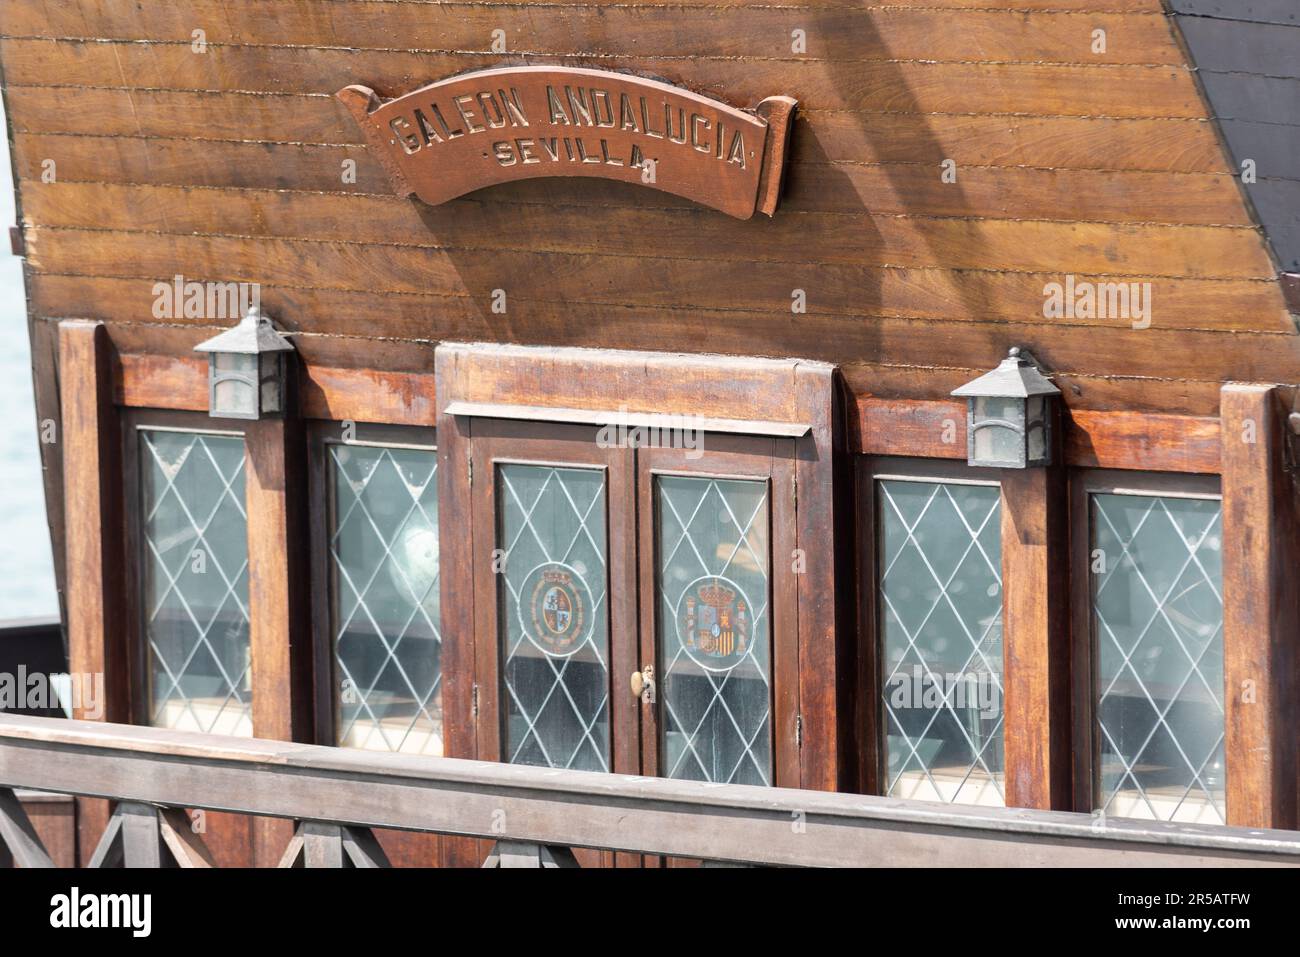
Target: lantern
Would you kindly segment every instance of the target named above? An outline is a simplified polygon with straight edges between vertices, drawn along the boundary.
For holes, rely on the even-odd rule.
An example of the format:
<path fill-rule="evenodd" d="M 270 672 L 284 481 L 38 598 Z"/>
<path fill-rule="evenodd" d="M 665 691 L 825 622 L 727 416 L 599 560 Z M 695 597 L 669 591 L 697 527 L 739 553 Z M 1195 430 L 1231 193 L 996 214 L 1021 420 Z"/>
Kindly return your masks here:
<path fill-rule="evenodd" d="M 254 307 L 237 325 L 196 346 L 195 350 L 209 354 L 209 416 L 215 418 L 257 419 L 282 413 L 285 401 L 286 354 L 295 348 L 286 338 L 277 332 L 272 322 Z"/>
<path fill-rule="evenodd" d="M 1014 346 L 996 369 L 954 390 L 951 395 L 966 398 L 968 402 L 968 464 L 983 467 L 1020 468 L 1045 466 L 1050 464 L 1052 456 L 1052 402 L 1061 392 L 1042 374 L 1029 356 Z"/>

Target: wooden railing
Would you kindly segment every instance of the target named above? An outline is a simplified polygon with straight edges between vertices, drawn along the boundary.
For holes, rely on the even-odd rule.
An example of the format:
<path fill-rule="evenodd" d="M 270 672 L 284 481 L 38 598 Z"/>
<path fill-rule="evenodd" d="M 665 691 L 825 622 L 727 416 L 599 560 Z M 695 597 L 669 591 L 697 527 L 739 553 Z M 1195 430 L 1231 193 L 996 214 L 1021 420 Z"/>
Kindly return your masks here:
<path fill-rule="evenodd" d="M 1072 813 L 951 806 L 848 794 L 690 782 L 358 751 L 81 721 L 0 715 L 0 836 L 21 866 L 46 866 L 50 861 L 11 789 L 20 788 L 114 799 L 118 805 L 91 865 L 159 866 L 173 858 L 183 866 L 210 866 L 211 858 L 181 809 L 193 808 L 295 819 L 300 822 L 281 866 L 384 866 L 388 863 L 370 828 L 393 828 L 486 838 L 497 842 L 487 866 L 574 866 L 574 846 L 744 864 L 806 866 L 1171 866 L 1300 865 L 1300 833 L 1117 820 Z"/>

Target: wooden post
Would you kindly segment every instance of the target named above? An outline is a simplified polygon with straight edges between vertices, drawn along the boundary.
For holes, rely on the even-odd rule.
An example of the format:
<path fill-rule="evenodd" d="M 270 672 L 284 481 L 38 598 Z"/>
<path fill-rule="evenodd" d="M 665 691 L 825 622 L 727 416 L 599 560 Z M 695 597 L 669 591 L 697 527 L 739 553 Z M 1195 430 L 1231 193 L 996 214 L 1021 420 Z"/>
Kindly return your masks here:
<path fill-rule="evenodd" d="M 299 420 L 288 413 L 284 418 L 265 419 L 250 423 L 245 432 L 247 461 L 246 502 L 248 521 L 250 639 L 253 727 L 255 737 L 298 742 L 312 741 L 312 642 L 309 624 L 308 585 L 309 563 L 305 447 Z M 293 821 L 259 817 L 253 822 L 255 866 L 275 867 L 293 834 Z"/>
<path fill-rule="evenodd" d="M 1071 808 L 1071 745 L 1069 607 L 1068 493 L 1065 469 L 1061 464 L 1060 425 L 1052 430 L 1057 439 L 1053 466 L 1001 472 L 1002 515 L 1001 519 L 1003 600 L 1005 801 L 1008 807 L 1066 810 Z"/>
<path fill-rule="evenodd" d="M 304 821 L 299 829 L 303 840 L 303 863 L 305 868 L 333 868 L 338 869 L 344 867 L 344 850 L 340 825 L 309 821 Z"/>
<path fill-rule="evenodd" d="M 803 570 L 796 574 L 798 610 L 798 720 L 801 726 L 797 738 L 810 744 L 799 749 L 800 788 L 822 790 L 852 789 L 857 781 L 857 755 L 851 753 L 856 736 L 852 691 L 855 679 L 856 633 L 851 596 L 854 592 L 853 526 L 848 520 L 852 503 L 845 500 L 844 491 L 853 478 L 845 452 L 846 430 L 838 377 L 832 368 L 818 363 L 797 366 L 795 380 L 799 418 L 812 426 L 808 435 L 796 440 L 795 540 Z M 773 565 L 796 561 L 794 555 L 772 554 Z"/>
<path fill-rule="evenodd" d="M 158 821 L 158 808 L 152 805 L 132 802 L 124 802 L 119 805 L 118 812 L 122 820 L 121 836 L 123 855 L 123 866 L 127 868 L 161 868 L 166 854 Z"/>
<path fill-rule="evenodd" d="M 1294 647 L 1300 632 L 1300 591 L 1295 580 L 1300 571 L 1300 526 L 1293 473 L 1285 472 L 1287 434 L 1279 390 L 1266 385 L 1228 384 L 1221 391 L 1225 725 L 1228 824 L 1249 827 L 1296 828 L 1296 660 Z"/>
<path fill-rule="evenodd" d="M 125 556 L 119 420 L 112 398 L 111 346 L 103 323 L 67 319 L 59 324 L 59 360 L 66 561 L 66 607 L 70 670 L 75 674 L 102 677 L 102 709 L 77 708 L 74 717 L 125 723 L 131 714 L 128 657 L 125 635 Z M 97 844 L 110 816 L 107 800 L 78 799 L 78 829 L 83 864 Z"/>

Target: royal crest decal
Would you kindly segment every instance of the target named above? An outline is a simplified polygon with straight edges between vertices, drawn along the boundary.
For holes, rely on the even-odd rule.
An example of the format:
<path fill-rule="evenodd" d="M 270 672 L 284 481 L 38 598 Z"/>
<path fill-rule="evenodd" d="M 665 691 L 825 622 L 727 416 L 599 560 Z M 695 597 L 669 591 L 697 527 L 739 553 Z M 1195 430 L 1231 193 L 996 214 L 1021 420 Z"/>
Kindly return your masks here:
<path fill-rule="evenodd" d="M 728 579 L 716 576 L 707 576 L 694 581 L 686 587 L 677 605 L 677 622 L 682 645 L 691 658 L 707 670 L 726 671 L 738 664 L 749 651 L 753 630 L 752 606 L 738 585 Z"/>
<path fill-rule="evenodd" d="M 520 591 L 519 614 L 521 627 L 532 643 L 546 654 L 555 657 L 567 657 L 577 651 L 585 641 L 590 623 L 588 614 L 592 604 L 589 590 L 576 570 L 561 563 L 552 562 L 541 565 L 529 572 Z"/>

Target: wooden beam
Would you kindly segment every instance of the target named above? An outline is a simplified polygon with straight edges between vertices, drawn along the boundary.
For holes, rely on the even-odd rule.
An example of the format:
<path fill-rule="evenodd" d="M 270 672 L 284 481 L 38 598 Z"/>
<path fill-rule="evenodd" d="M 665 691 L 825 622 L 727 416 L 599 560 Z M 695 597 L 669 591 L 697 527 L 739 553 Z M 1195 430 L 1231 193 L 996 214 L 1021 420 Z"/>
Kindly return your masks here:
<path fill-rule="evenodd" d="M 636 853 L 795 866 L 1217 866 L 1300 865 L 1300 833 L 1112 819 L 1099 828 L 1089 814 L 910 802 L 855 794 L 699 782 L 373 752 L 130 726 L 6 715 L 0 717 L 0 784 L 119 798 L 165 806 L 206 808 L 277 817 L 305 816 L 343 826 L 393 828 L 572 847 L 602 847 Z"/>
<path fill-rule="evenodd" d="M 433 425 L 436 417 L 433 375 L 429 372 L 387 371 L 380 369 L 349 368 L 303 361 L 299 387 L 299 408 L 302 418 L 422 426 Z M 207 361 L 198 355 L 123 353 L 114 365 L 114 395 L 118 404 L 130 407 L 206 412 L 208 407 Z"/>
<path fill-rule="evenodd" d="M 392 867 L 386 853 L 371 830 L 367 828 L 343 827 L 341 833 L 343 848 L 353 867 L 367 869 Z"/>
<path fill-rule="evenodd" d="M 343 868 L 345 857 L 342 838 L 342 829 L 339 825 L 305 820 L 298 829 L 303 841 L 303 860 L 305 868 Z"/>
<path fill-rule="evenodd" d="M 1228 824 L 1250 827 L 1295 828 L 1297 824 L 1296 789 L 1296 637 L 1300 632 L 1300 591 L 1294 584 L 1300 565 L 1300 524 L 1293 473 L 1285 471 L 1288 440 L 1281 391 L 1268 385 L 1228 384 L 1221 390 L 1222 448 L 1224 659 Z"/>
<path fill-rule="evenodd" d="M 581 867 L 571 848 L 541 845 L 533 843 L 513 841 L 499 841 L 494 844 L 490 853 L 482 865 L 483 868 L 526 868 L 531 869 L 576 868 Z"/>
<path fill-rule="evenodd" d="M 86 867 L 92 869 L 119 867 L 123 861 L 123 841 L 122 837 L 123 819 L 119 813 L 114 813 L 110 817 L 92 852 L 90 852 Z"/>
<path fill-rule="evenodd" d="M 803 563 L 795 576 L 798 607 L 798 696 L 799 750 L 800 787 L 821 790 L 851 789 L 856 769 L 852 702 L 856 636 L 852 609 L 853 579 L 852 502 L 845 497 L 845 483 L 852 480 L 847 454 L 842 391 L 834 367 L 813 363 L 801 364 L 795 369 L 795 421 L 810 424 L 809 433 L 795 440 L 795 543 Z M 795 556 L 773 554 L 773 563 L 797 562 Z"/>
<path fill-rule="evenodd" d="M 245 431 L 249 574 L 249 603 L 253 733 L 257 737 L 289 741 L 313 740 L 312 663 L 312 637 L 310 632 L 308 524 L 307 520 L 305 443 L 300 422 L 290 414 L 283 418 L 265 419 L 250 423 Z M 254 857 L 260 866 L 273 866 L 292 833 L 292 822 L 260 820 L 254 822 Z"/>
<path fill-rule="evenodd" d="M 1065 460 L 1073 467 L 1124 469 L 1209 474 L 1218 473 L 1220 466 L 1220 420 L 1215 417 L 1178 416 L 1119 411 L 1070 410 L 1065 425 Z"/>
<path fill-rule="evenodd" d="M 166 854 L 158 821 L 159 815 L 157 807 L 146 803 L 123 801 L 118 807 L 116 814 L 122 820 L 121 835 L 123 855 L 123 866 L 129 868 L 161 868 Z"/>
<path fill-rule="evenodd" d="M 190 820 L 184 811 L 178 808 L 163 808 L 159 814 L 159 827 L 163 841 L 179 866 L 184 869 L 215 867 L 215 862 L 203 841 L 194 831 Z"/>
<path fill-rule="evenodd" d="M 1220 465 L 1220 419 L 1213 417 L 1080 409 L 1066 411 L 1062 423 L 1064 461 L 1071 467 L 1125 469 L 1206 474 L 1218 473 Z M 966 405 L 960 401 L 892 398 L 858 395 L 851 404 L 851 443 L 854 450 L 865 454 L 957 459 L 966 457 Z"/>
<path fill-rule="evenodd" d="M 1068 511 L 1067 469 L 1060 463 L 1060 434 L 1057 428 L 1056 464 L 1048 467 L 1001 471 L 1001 515 L 1003 610 L 1005 799 L 1007 806 L 1065 810 L 1071 807 L 1071 751 Z"/>
<path fill-rule="evenodd" d="M 111 345 L 103 324 L 71 319 L 59 324 L 59 368 L 65 535 L 66 590 L 65 595 L 70 670 L 76 674 L 102 676 L 103 720 L 128 721 L 131 698 L 125 612 L 125 554 L 120 433 L 118 416 L 112 400 Z M 78 802 L 79 845 L 87 851 L 96 845 L 110 815 L 105 802 Z M 75 712 L 77 717 L 90 717 L 84 707 Z"/>
<path fill-rule="evenodd" d="M 14 792 L 10 789 L 0 787 L 0 849 L 6 849 L 14 862 L 22 868 L 52 868 L 54 864 Z"/>

